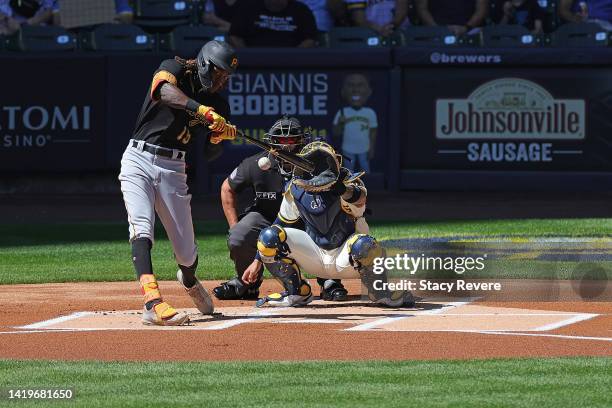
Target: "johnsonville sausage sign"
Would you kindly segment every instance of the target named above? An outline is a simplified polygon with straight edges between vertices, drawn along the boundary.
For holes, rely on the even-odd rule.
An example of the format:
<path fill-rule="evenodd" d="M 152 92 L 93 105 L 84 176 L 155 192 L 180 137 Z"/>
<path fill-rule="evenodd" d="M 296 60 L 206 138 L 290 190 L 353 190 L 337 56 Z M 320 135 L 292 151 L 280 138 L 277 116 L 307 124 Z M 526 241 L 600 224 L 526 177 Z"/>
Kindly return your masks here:
<path fill-rule="evenodd" d="M 612 116 L 609 112 L 608 95 L 612 94 L 612 81 L 601 76 L 601 71 L 592 76 L 590 70 L 504 69 L 492 70 L 483 69 L 465 70 L 406 70 L 404 77 L 404 94 L 413 96 L 405 99 L 402 105 L 402 168 L 433 169 L 548 170 L 599 170 L 612 169 Z"/>
<path fill-rule="evenodd" d="M 531 81 L 515 78 L 508 78 L 491 81 L 479 87 L 465 99 L 441 99 L 436 102 L 436 139 L 526 139 L 549 140 L 579 140 L 585 138 L 585 101 L 580 99 L 568 100 L 555 98 L 545 89 Z"/>

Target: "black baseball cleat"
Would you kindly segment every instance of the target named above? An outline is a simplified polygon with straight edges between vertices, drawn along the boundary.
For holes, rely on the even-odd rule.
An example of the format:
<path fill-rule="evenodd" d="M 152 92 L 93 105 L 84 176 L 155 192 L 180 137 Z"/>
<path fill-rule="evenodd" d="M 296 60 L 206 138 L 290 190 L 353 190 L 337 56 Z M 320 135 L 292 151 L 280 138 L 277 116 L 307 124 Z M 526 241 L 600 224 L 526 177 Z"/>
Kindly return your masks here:
<path fill-rule="evenodd" d="M 213 289 L 213 295 L 220 300 L 257 300 L 259 297 L 259 288 L 261 281 L 252 286 L 244 285 L 237 277 L 231 280 L 223 283 Z"/>
<path fill-rule="evenodd" d="M 348 296 L 348 291 L 344 287 L 339 279 L 334 280 L 330 279 L 325 280 L 325 279 L 318 278 L 317 281 L 319 283 L 321 291 L 320 292 L 320 299 L 327 301 L 343 301 L 347 300 Z"/>

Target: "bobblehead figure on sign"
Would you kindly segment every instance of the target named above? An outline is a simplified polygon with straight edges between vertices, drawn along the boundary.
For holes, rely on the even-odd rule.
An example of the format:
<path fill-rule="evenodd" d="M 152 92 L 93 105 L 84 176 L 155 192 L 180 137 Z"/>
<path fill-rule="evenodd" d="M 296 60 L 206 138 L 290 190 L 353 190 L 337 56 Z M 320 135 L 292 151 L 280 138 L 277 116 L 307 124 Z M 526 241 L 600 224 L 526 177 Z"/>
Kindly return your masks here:
<path fill-rule="evenodd" d="M 370 172 L 370 161 L 374 156 L 375 152 L 376 136 L 378 124 L 376 112 L 366 105 L 372 93 L 371 87 L 368 78 L 362 73 L 351 73 L 344 78 L 341 93 L 342 100 L 345 105 L 339 109 L 334 118 L 333 124 L 334 136 L 342 138 L 342 155 L 346 158 L 345 167 L 353 172 L 360 171 Z"/>

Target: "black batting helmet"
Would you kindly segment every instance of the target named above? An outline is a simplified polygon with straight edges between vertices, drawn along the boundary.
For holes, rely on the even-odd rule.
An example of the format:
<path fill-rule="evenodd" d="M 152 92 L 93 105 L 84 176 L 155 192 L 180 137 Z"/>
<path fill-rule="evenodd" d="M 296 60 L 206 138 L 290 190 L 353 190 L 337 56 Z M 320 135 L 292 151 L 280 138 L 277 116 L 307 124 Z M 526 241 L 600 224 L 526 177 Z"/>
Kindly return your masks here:
<path fill-rule="evenodd" d="M 196 59 L 199 79 L 205 91 L 213 87 L 212 66 L 232 74 L 234 73 L 238 65 L 238 59 L 234 49 L 225 42 L 213 40 L 206 43 L 199 52 Z"/>

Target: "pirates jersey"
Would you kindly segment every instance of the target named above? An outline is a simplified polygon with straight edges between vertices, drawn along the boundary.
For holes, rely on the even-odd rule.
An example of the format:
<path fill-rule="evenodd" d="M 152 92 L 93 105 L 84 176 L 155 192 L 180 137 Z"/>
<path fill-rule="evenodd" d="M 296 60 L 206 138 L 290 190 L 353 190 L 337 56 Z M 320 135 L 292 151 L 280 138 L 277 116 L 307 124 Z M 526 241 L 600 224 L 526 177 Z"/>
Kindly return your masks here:
<path fill-rule="evenodd" d="M 172 149 L 187 150 L 187 146 L 194 140 L 195 136 L 208 138 L 211 132 L 206 124 L 195 118 L 194 114 L 183 109 L 175 109 L 161 102 L 159 93 L 162 85 L 167 82 L 179 88 L 185 95 L 203 105 L 211 107 L 228 121 L 230 120 L 230 110 L 228 102 L 221 95 L 203 92 L 197 76 L 188 71 L 184 65 L 173 59 L 169 59 L 162 62 L 155 74 L 151 85 L 146 96 L 134 130 L 133 139 L 138 140 L 143 140 L 151 144 Z"/>

